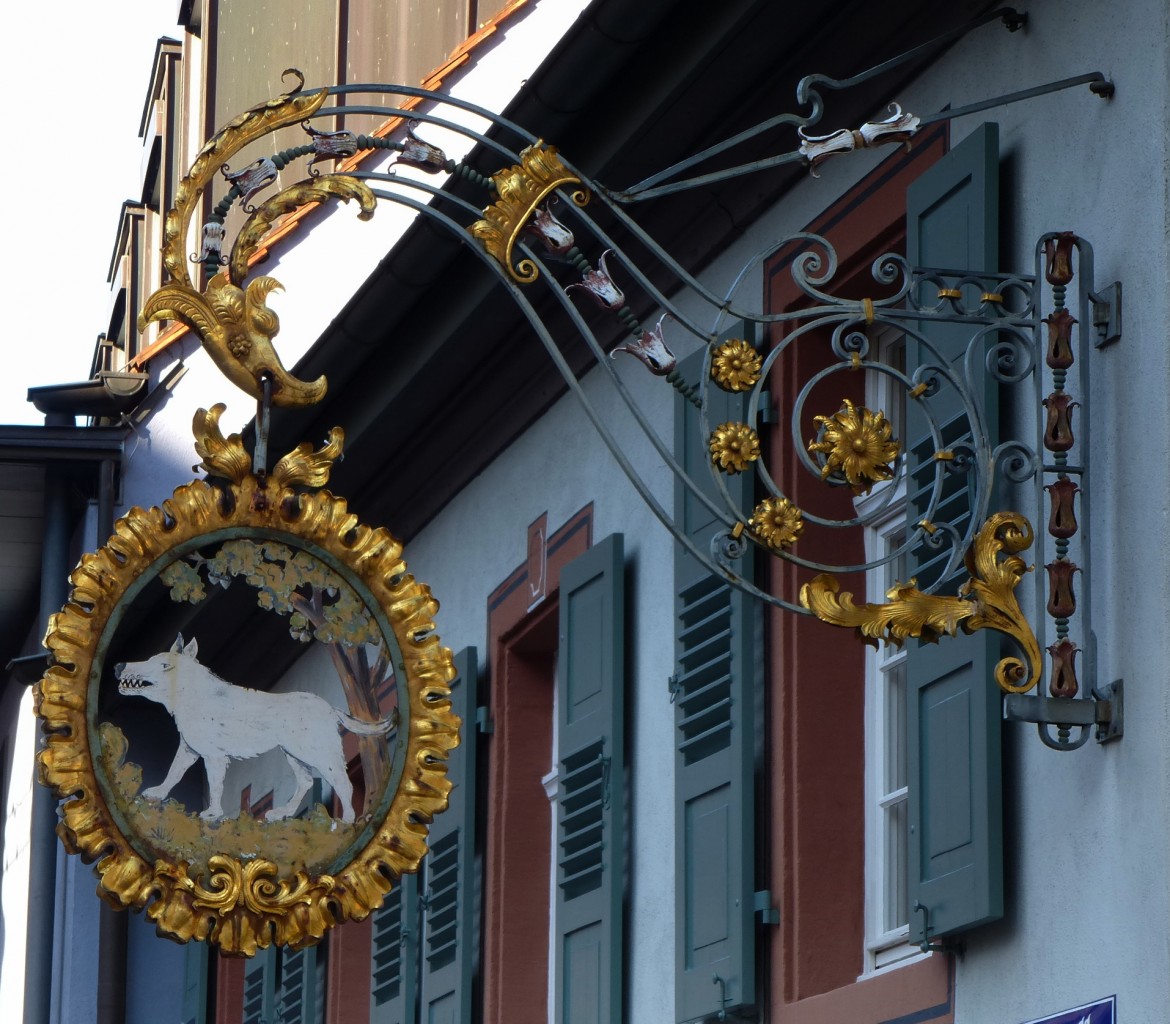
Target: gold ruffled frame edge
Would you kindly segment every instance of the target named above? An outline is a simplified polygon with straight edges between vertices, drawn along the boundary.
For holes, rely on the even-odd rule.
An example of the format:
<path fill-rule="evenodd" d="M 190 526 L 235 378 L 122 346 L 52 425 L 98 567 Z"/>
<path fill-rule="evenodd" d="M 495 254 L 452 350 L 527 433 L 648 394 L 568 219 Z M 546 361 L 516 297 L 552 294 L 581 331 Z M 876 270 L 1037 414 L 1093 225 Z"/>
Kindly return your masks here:
<path fill-rule="evenodd" d="M 451 784 L 446 775 L 447 754 L 458 744 L 460 721 L 451 709 L 450 684 L 455 674 L 451 653 L 433 632 L 438 603 L 406 570 L 402 546 L 387 530 L 362 525 L 343 500 L 325 491 L 302 493 L 270 477 L 267 486 L 251 474 L 232 473 L 237 479 L 214 484 L 201 480 L 182 485 L 159 508 L 133 508 L 118 521 L 106 546 L 85 555 L 70 577 L 73 590 L 65 606 L 51 618 L 45 640 L 52 664 L 34 690 L 35 711 L 43 723 L 47 741 L 38 755 L 38 778 L 63 801 L 58 832 L 67 850 L 96 865 L 100 895 L 114 907 L 143 909 L 162 934 L 179 941 L 209 940 L 226 954 L 250 956 L 273 943 L 298 949 L 317 943 L 331 926 L 370 915 L 402 874 L 416 871 L 426 850 L 427 823 L 447 806 Z M 381 605 L 399 646 L 405 667 L 409 717 L 402 776 L 387 812 L 370 841 L 337 874 L 279 876 L 276 864 L 261 857 L 244 861 L 226 854 L 213 857 L 206 887 L 188 874 L 187 863 L 143 859 L 117 825 L 99 787 L 87 725 L 89 679 L 103 630 L 130 585 L 170 550 L 201 535 L 235 527 L 273 530 L 317 546 L 349 568 Z M 218 408 L 195 417 L 206 441 L 239 442 L 218 434 Z"/>

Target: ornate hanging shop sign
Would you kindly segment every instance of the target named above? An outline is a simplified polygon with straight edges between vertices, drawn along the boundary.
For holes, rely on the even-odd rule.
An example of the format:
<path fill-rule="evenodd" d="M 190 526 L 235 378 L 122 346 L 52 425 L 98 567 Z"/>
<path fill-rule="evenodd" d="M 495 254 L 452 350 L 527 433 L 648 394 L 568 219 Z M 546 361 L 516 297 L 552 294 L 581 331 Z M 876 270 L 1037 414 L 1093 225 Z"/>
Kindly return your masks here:
<path fill-rule="evenodd" d="M 249 955 L 272 942 L 297 948 L 314 943 L 334 924 L 368 916 L 402 873 L 416 870 L 426 849 L 426 822 L 448 804 L 444 759 L 458 741 L 459 722 L 450 709 L 451 656 L 433 633 L 437 602 L 407 571 L 400 544 L 386 531 L 362 525 L 340 498 L 320 489 L 343 445 L 339 429 L 319 452 L 304 444 L 278 462 L 270 475 L 257 476 L 238 435 L 221 436 L 218 406 L 195 416 L 196 449 L 210 478 L 182 485 L 159 508 L 130 510 L 103 549 L 85 556 L 71 577 L 72 598 L 51 621 L 46 641 L 54 663 L 39 685 L 37 708 L 49 735 L 40 759 L 41 778 L 64 799 L 60 832 L 68 849 L 96 862 L 104 897 L 118 907 L 144 908 L 161 932 L 180 940 L 209 939 L 226 952 Z M 222 642 L 227 625 L 253 612 L 259 616 L 254 653 Z M 274 690 L 239 674 L 241 663 L 272 677 L 274 666 L 294 666 Z M 357 759 L 356 781 L 346 766 Z"/>

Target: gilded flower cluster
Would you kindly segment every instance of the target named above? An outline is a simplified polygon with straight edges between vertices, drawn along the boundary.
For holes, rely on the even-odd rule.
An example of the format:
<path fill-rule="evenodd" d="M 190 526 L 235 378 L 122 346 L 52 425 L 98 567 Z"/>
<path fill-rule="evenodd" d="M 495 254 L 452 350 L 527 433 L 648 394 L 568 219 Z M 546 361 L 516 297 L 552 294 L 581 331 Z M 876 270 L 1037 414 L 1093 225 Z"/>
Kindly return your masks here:
<path fill-rule="evenodd" d="M 741 472 L 758 459 L 760 454 L 760 444 L 758 436 L 752 428 L 743 423 L 729 422 L 716 427 L 709 440 L 709 450 L 713 463 L 723 471 L 729 473 Z"/>
<path fill-rule="evenodd" d="M 831 416 L 816 416 L 813 421 L 821 428 L 817 439 L 809 442 L 808 451 L 824 456 L 820 478 L 826 479 L 836 472 L 840 473 L 856 494 L 868 493 L 874 484 L 891 479 L 894 474 L 893 464 L 901 450 L 899 442 L 892 437 L 892 426 L 881 411 L 872 411 L 864 407 L 857 408 L 846 398 L 841 409 Z"/>
<path fill-rule="evenodd" d="M 731 392 L 742 392 L 750 389 L 759 381 L 762 367 L 762 356 L 744 339 L 733 338 L 720 344 L 713 352 L 711 367 L 711 377 L 723 390 Z"/>
<path fill-rule="evenodd" d="M 749 523 L 752 530 L 772 551 L 777 552 L 792 545 L 800 536 L 804 527 L 803 514 L 799 508 L 786 498 L 766 498 L 755 507 Z"/>

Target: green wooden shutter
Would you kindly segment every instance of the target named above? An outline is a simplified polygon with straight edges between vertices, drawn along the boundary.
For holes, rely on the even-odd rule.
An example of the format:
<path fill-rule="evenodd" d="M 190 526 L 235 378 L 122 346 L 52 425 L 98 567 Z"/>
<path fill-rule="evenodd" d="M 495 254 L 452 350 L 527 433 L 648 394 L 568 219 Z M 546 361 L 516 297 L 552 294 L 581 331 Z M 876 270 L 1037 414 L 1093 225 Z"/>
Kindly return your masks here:
<path fill-rule="evenodd" d="M 624 641 L 623 536 L 614 533 L 563 568 L 560 581 L 557 716 L 558 809 L 557 816 L 555 926 L 555 1019 L 558 1024 L 622 1024 L 624 765 L 623 692 Z"/>
<path fill-rule="evenodd" d="M 992 675 L 999 648 L 995 634 L 984 632 L 928 644 L 912 643 L 907 665 L 910 698 L 908 713 L 910 935 L 913 942 L 956 932 L 1002 916 L 1001 700 Z M 993 272 L 998 268 L 998 132 L 995 124 L 984 124 L 908 189 L 908 258 L 914 266 Z M 937 465 L 923 415 L 911 399 L 908 412 L 909 464 L 908 529 L 913 530 L 924 514 Z M 942 425 L 944 447 L 961 446 L 970 436 L 956 391 L 944 385 L 936 395 L 924 398 Z M 964 526 L 970 517 L 969 484 L 964 474 L 947 470 L 943 479 L 944 504 L 937 518 Z M 931 324 L 923 331 L 951 359 L 959 359 L 971 333 L 971 328 Z M 925 586 L 940 578 L 946 555 L 921 544 L 911 553 L 912 571 Z M 973 395 L 994 432 L 998 417 L 998 386 L 985 372 Z M 942 588 L 950 593 L 965 574 L 961 569 Z M 911 344 L 908 365 L 915 366 L 923 358 Z"/>
<path fill-rule="evenodd" d="M 189 941 L 185 948 L 184 986 L 181 1024 L 205 1024 L 207 1017 L 207 991 L 209 956 L 209 948 L 207 942 Z"/>
<path fill-rule="evenodd" d="M 416 874 L 406 874 L 389 893 L 383 906 L 373 915 L 370 1024 L 415 1024 L 417 993 L 418 882 Z"/>
<path fill-rule="evenodd" d="M 474 931 L 475 878 L 474 861 L 476 795 L 476 723 L 478 659 L 475 647 L 465 648 L 454 657 L 457 677 L 452 684 L 452 706 L 462 722 L 460 745 L 449 754 L 448 775 L 453 784 L 448 810 L 435 817 L 429 833 L 429 852 L 424 861 L 424 930 L 420 1000 L 422 1021 L 426 1024 L 470 1024 L 476 938 Z"/>
<path fill-rule="evenodd" d="M 320 1006 L 319 995 L 323 997 L 323 992 L 319 992 L 317 965 L 318 947 L 311 947 L 298 951 L 284 949 L 280 951 L 279 1008 L 279 1024 L 319 1024 L 321 1019 L 318 1013 Z"/>
<path fill-rule="evenodd" d="M 676 672 L 673 687 L 676 729 L 675 776 L 676 849 L 676 1019 L 686 1022 L 755 1003 L 754 836 L 754 715 L 759 667 L 759 610 L 755 602 L 703 567 L 679 545 L 675 550 Z M 681 398 L 676 402 L 675 452 L 691 479 L 704 482 L 706 493 L 722 503 L 709 479 L 707 438 L 702 434 L 698 409 Z M 707 553 L 711 538 L 722 523 L 680 484 L 676 491 L 676 517 L 699 550 Z M 747 398 L 711 389 L 709 429 L 729 420 L 745 421 Z M 728 489 L 741 508 L 752 507 L 753 475 L 747 473 L 724 477 Z M 689 382 L 696 383 L 702 370 L 702 351 L 681 362 L 680 370 Z M 760 344 L 760 337 L 741 322 L 724 335 Z M 737 568 L 751 579 L 751 555 Z"/>
<path fill-rule="evenodd" d="M 277 956 L 277 949 L 271 947 L 258 951 L 245 967 L 242 1024 L 276 1024 L 275 1005 L 275 991 Z"/>

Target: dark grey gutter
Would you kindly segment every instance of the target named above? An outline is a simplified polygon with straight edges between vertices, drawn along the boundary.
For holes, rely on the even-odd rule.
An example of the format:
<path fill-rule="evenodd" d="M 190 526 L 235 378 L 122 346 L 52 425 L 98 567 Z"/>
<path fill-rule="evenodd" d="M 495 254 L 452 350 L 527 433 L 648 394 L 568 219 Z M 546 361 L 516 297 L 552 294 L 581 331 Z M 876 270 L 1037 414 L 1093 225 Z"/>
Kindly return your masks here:
<path fill-rule="evenodd" d="M 93 379 L 77 382 L 28 388 L 28 399 L 41 412 L 47 415 L 59 414 L 99 418 L 117 416 L 134 408 L 144 396 L 149 378 L 147 374 L 102 371 Z"/>

